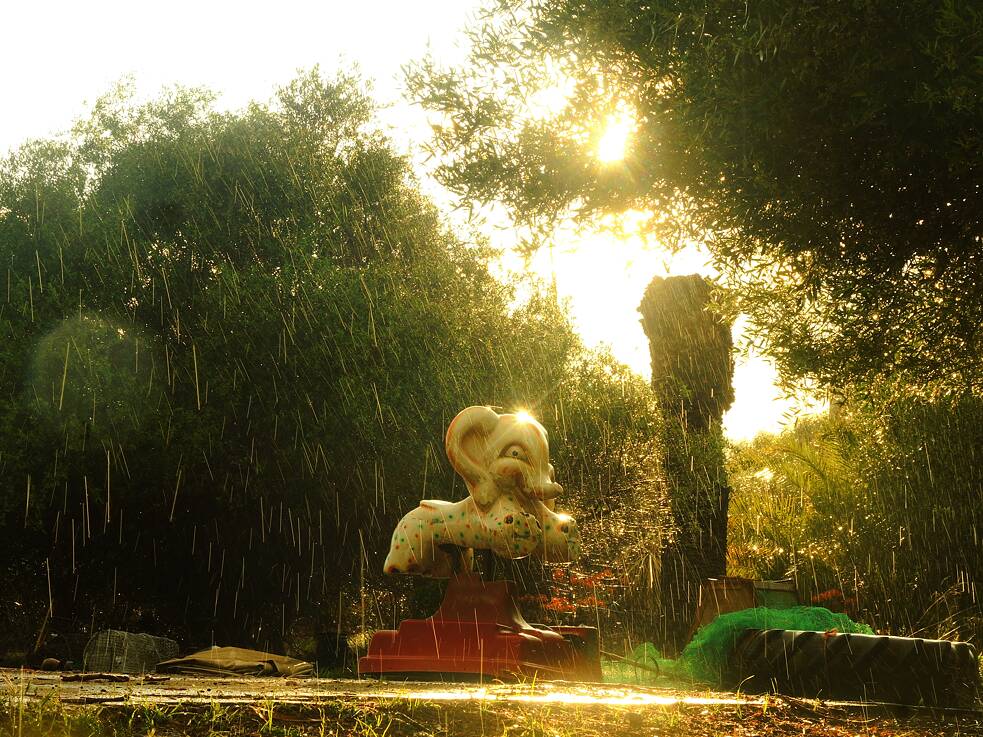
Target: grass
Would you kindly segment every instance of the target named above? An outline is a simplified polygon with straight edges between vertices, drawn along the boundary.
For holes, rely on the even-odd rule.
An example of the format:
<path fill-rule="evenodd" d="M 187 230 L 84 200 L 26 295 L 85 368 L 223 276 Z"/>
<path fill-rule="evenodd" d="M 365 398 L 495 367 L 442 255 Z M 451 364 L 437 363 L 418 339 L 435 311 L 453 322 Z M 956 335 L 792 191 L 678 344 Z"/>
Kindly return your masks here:
<path fill-rule="evenodd" d="M 434 702 L 418 700 L 333 698 L 317 703 L 299 704 L 268 699 L 236 704 L 126 704 L 70 705 L 53 698 L 33 700 L 9 688 L 0 700 L 0 737 L 179 737 L 322 737 L 348 735 L 355 737 L 406 737 L 425 734 L 440 737 L 604 737 L 745 735 L 777 736 L 856 735 L 921 737 L 934 734 L 983 736 L 983 718 L 963 714 L 942 719 L 938 716 L 879 717 L 839 711 L 808 702 L 778 698 L 769 699 L 766 707 L 745 704 L 734 706 L 678 706 L 651 708 L 476 701 Z"/>

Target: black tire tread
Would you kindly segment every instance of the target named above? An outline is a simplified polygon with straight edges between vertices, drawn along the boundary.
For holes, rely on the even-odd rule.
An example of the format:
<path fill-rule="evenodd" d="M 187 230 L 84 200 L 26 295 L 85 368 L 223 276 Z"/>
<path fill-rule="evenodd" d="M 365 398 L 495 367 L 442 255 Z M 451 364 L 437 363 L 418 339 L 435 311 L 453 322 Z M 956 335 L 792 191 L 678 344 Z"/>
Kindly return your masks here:
<path fill-rule="evenodd" d="M 808 631 L 747 629 L 739 635 L 729 661 L 726 678 L 730 687 L 757 693 L 773 691 L 792 695 L 837 700 L 860 700 L 936 706 L 971 706 L 975 704 L 979 687 L 979 667 L 975 649 L 967 643 L 915 638 Z"/>

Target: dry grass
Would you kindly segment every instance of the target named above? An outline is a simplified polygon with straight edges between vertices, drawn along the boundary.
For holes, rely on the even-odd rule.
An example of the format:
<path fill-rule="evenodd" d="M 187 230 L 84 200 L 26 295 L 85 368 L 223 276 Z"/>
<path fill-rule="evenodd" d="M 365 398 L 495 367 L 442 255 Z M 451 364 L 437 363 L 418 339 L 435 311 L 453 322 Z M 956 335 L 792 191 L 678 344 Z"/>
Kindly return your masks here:
<path fill-rule="evenodd" d="M 956 735 L 983 736 L 983 714 L 965 712 L 888 714 L 832 707 L 799 700 L 770 697 L 763 704 L 640 706 L 540 704 L 500 701 L 425 701 L 410 699 L 331 698 L 317 703 L 293 704 L 272 699 L 232 704 L 149 704 L 115 703 L 67 705 L 54 696 L 37 700 L 9 691 L 0 704 L 0 737 L 134 737 L 138 735 L 208 737 L 323 737 L 327 735 L 353 735 L 357 737 L 407 737 L 411 735 L 433 735 L 437 737 L 623 737 L 692 735 L 701 737 L 773 735 L 898 736 Z"/>

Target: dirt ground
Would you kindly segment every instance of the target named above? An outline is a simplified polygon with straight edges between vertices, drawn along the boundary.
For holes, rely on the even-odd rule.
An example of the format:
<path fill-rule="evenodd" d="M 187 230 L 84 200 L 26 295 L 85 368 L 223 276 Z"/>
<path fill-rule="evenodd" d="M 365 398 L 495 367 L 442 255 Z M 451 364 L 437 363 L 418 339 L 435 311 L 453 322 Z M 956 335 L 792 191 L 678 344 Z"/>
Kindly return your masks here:
<path fill-rule="evenodd" d="M 0 669 L 0 735 L 85 735 L 181 735 L 235 737 L 242 735 L 362 735 L 366 737 L 400 737 L 404 735 L 554 737 L 718 736 L 795 735 L 910 735 L 967 735 L 983 737 L 983 712 L 821 702 L 772 696 L 761 697 L 709 692 L 694 693 L 639 687 L 565 683 L 475 684 L 405 683 L 353 680 L 134 676 L 120 682 L 63 680 L 68 674 Z"/>

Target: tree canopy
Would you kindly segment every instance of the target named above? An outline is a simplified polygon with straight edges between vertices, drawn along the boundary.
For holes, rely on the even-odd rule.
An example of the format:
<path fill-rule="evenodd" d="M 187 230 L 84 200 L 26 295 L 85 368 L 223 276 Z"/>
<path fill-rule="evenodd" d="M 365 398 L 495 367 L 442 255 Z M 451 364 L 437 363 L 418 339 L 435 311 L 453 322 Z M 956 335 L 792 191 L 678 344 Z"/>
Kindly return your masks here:
<path fill-rule="evenodd" d="M 959 388 L 983 375 L 983 261 L 983 190 L 983 14 L 974 0 L 845 0 L 796 2 L 585 0 L 500 0 L 473 29 L 470 64 L 444 70 L 428 59 L 409 67 L 408 80 L 415 99 L 434 113 L 433 152 L 439 156 L 438 177 L 465 202 L 503 202 L 521 222 L 547 224 L 571 215 L 585 222 L 630 209 L 652 213 L 647 229 L 667 241 L 706 243 L 755 329 L 786 375 L 843 387 L 878 372 L 904 375 L 917 384 L 938 383 Z M 604 162 L 594 152 L 611 116 L 629 120 L 633 128 L 623 161 Z"/>
<path fill-rule="evenodd" d="M 459 498 L 463 492 L 444 458 L 442 436 L 454 413 L 475 402 L 529 408 L 556 430 L 556 464 L 573 500 L 589 498 L 596 474 L 653 477 L 652 469 L 624 461 L 655 436 L 648 388 L 583 349 L 555 300 L 535 294 L 523 304 L 488 272 L 489 248 L 460 241 L 420 193 L 405 161 L 373 124 L 374 108 L 357 77 L 323 78 L 315 69 L 280 90 L 273 102 L 220 113 L 207 92 L 180 88 L 140 105 L 123 88 L 105 96 L 69 135 L 28 143 L 0 164 L 0 554 L 9 585 L 0 602 L 6 632 L 35 627 L 51 602 L 54 616 L 118 627 L 139 623 L 196 643 L 217 641 L 277 647 L 294 620 L 309 614 L 325 627 L 350 628 L 355 589 L 378 574 L 395 520 L 425 497 Z M 575 451 L 562 441 L 596 434 L 608 441 Z"/>

